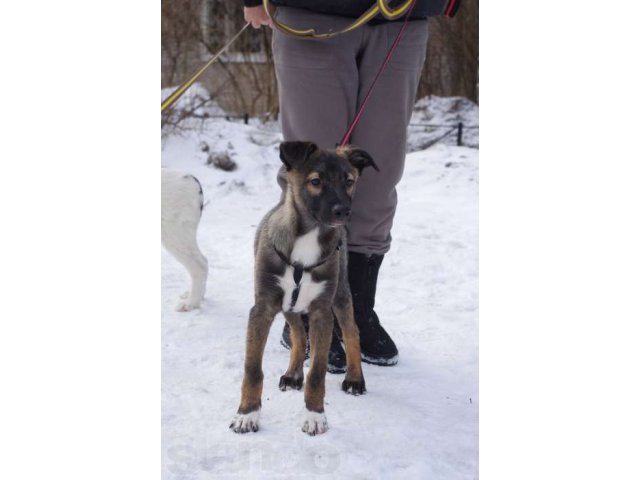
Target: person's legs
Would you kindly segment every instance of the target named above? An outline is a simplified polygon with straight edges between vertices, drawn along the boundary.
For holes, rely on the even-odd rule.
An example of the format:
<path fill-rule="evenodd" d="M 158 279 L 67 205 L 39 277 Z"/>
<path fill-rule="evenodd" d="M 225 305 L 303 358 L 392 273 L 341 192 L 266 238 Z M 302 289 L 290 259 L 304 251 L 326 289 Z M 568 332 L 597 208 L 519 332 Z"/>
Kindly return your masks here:
<path fill-rule="evenodd" d="M 404 34 L 387 67 L 381 75 L 360 120 L 356 126 L 351 138 L 351 143 L 365 150 L 372 156 L 381 171 L 365 170 L 358 182 L 349 228 L 349 252 L 384 255 L 389 249 L 391 240 L 391 230 L 397 202 L 396 186 L 402 176 L 406 151 L 407 129 L 415 101 L 415 97 L 426 53 L 427 29 L 426 21 L 410 21 Z M 365 47 L 358 65 L 360 82 L 358 104 L 362 101 L 388 51 L 402 26 L 402 22 L 394 22 L 365 28 Z"/>
<path fill-rule="evenodd" d="M 427 31 L 426 21 L 413 21 L 408 24 L 405 32 L 385 71 L 381 75 L 359 122 L 353 132 L 351 143 L 367 151 L 379 167 L 380 171 L 365 171 L 359 180 L 352 208 L 352 215 L 348 229 L 349 265 L 349 281 L 352 294 L 356 321 L 360 332 L 361 348 L 363 361 L 379 365 L 393 365 L 397 363 L 398 351 L 392 339 L 382 326 L 374 309 L 378 274 L 384 255 L 389 249 L 391 241 L 391 231 L 397 203 L 396 187 L 402 176 L 406 151 L 407 129 L 415 101 L 416 92 L 426 53 Z M 377 73 L 384 58 L 402 26 L 401 21 L 365 28 L 365 47 L 359 62 L 359 104 L 363 98 Z"/>
<path fill-rule="evenodd" d="M 401 21 L 372 26 L 364 26 L 352 32 L 324 40 L 314 40 L 291 37 L 275 29 L 273 35 L 273 49 L 279 95 L 281 124 L 284 140 L 314 141 L 321 148 L 334 148 L 345 133 L 402 25 Z M 364 112 L 351 137 L 351 143 L 367 151 L 380 167 L 380 172 L 365 170 L 358 182 L 349 229 L 349 250 L 353 252 L 382 255 L 388 251 L 391 240 L 390 232 L 397 202 L 396 186 L 402 176 L 406 146 L 407 125 L 411 116 L 418 84 L 426 53 L 427 20 L 410 22 L 389 64 L 379 79 Z M 320 31 L 337 30 L 352 21 L 347 18 L 318 14 L 300 9 L 280 7 L 277 14 L 279 20 L 294 27 L 314 27 Z"/>

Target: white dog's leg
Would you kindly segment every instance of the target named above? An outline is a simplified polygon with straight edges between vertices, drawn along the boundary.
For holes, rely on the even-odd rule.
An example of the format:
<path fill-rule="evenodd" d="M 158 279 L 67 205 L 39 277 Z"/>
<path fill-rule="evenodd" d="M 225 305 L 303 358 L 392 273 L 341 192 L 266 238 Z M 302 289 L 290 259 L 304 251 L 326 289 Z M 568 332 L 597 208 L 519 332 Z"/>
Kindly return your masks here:
<path fill-rule="evenodd" d="M 203 199 L 199 182 L 194 177 L 178 172 L 162 169 L 162 244 L 187 270 L 191 279 L 191 287 L 188 293 L 176 306 L 177 311 L 188 311 L 199 306 L 204 296 L 208 271 L 208 262 L 200 250 L 197 243 L 197 231 L 200 219 Z"/>
<path fill-rule="evenodd" d="M 198 308 L 205 294 L 206 282 L 208 274 L 208 262 L 199 249 L 194 239 L 189 245 L 183 246 L 179 249 L 174 249 L 165 244 L 165 248 L 187 269 L 191 279 L 191 287 L 188 293 L 176 306 L 176 311 L 189 311 L 194 308 Z"/>

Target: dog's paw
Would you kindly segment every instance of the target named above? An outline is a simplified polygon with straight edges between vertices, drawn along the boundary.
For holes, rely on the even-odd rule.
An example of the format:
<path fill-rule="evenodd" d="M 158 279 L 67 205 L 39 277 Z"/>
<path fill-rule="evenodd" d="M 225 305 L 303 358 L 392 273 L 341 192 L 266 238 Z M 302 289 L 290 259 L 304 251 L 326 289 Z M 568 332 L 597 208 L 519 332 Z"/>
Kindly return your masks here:
<path fill-rule="evenodd" d="M 199 303 L 194 303 L 186 301 L 179 301 L 175 307 L 175 311 L 180 312 L 188 312 L 194 309 L 199 308 Z"/>
<path fill-rule="evenodd" d="M 305 415 L 305 419 L 302 427 L 302 431 L 312 436 L 319 434 L 325 433 L 328 429 L 328 425 L 326 417 L 324 412 L 320 413 L 307 410 Z"/>
<path fill-rule="evenodd" d="M 290 389 L 301 390 L 303 383 L 303 377 L 297 378 L 298 379 L 284 375 L 280 378 L 279 385 L 280 391 L 287 391 L 285 390 Z"/>
<path fill-rule="evenodd" d="M 342 390 L 349 394 L 358 395 L 364 394 L 366 392 L 366 388 L 364 379 L 360 380 L 351 380 L 345 379 L 342 384 Z"/>
<path fill-rule="evenodd" d="M 228 427 L 236 433 L 258 432 L 259 428 L 259 410 L 258 410 L 244 414 L 237 413 Z"/>

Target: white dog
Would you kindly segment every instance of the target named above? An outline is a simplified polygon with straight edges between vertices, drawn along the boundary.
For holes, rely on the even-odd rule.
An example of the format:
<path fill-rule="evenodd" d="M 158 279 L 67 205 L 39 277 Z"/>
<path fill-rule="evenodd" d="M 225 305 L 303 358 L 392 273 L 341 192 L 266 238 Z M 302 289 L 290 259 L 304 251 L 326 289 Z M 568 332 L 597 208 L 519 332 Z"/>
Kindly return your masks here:
<path fill-rule="evenodd" d="M 182 300 L 176 305 L 176 310 L 186 312 L 198 307 L 204 296 L 208 271 L 208 262 L 200 250 L 197 243 L 197 229 L 200 221 L 203 205 L 203 193 L 199 181 L 193 176 L 173 170 L 162 168 L 161 238 L 162 244 L 187 270 L 191 278 L 191 289 L 182 296 Z"/>

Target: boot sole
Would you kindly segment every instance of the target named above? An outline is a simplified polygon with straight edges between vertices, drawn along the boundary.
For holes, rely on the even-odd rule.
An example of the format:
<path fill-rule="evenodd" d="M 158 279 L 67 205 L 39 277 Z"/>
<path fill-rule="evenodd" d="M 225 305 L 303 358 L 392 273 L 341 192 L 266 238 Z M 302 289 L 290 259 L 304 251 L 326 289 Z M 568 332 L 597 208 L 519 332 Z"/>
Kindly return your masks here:
<path fill-rule="evenodd" d="M 370 357 L 361 352 L 361 360 L 366 363 L 375 365 L 380 366 L 393 366 L 397 365 L 398 361 L 398 355 L 389 358 L 375 357 Z M 334 374 L 340 374 L 346 372 L 346 367 L 336 367 L 330 364 L 328 364 L 327 372 Z M 280 343 L 285 349 L 290 350 L 291 348 L 285 341 L 281 339 Z M 305 352 L 305 360 L 310 359 L 309 355 Z"/>
<path fill-rule="evenodd" d="M 346 373 L 346 367 L 336 367 L 330 364 L 328 364 L 327 368 L 327 372 L 333 374 L 339 374 Z"/>
<path fill-rule="evenodd" d="M 380 366 L 393 366 L 397 365 L 398 361 L 398 356 L 397 354 L 389 358 L 377 357 L 370 357 L 361 352 L 361 360 L 366 363 L 375 365 Z"/>

